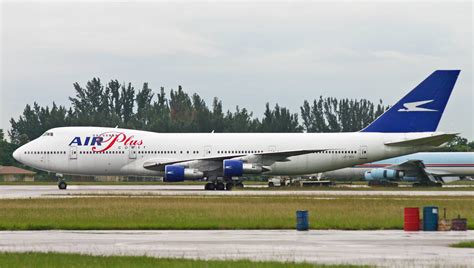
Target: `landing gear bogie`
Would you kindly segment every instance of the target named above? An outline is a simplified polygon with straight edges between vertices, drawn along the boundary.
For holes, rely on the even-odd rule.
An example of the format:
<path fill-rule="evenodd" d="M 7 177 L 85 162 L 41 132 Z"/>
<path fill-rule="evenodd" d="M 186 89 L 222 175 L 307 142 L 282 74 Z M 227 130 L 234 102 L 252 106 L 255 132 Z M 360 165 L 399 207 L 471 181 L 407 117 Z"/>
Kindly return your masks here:
<path fill-rule="evenodd" d="M 215 189 L 220 191 L 225 190 L 225 186 L 224 183 L 220 182 L 217 182 L 216 185 Z"/>
<path fill-rule="evenodd" d="M 216 190 L 221 191 L 225 190 L 229 191 L 233 189 L 235 187 L 239 188 L 243 188 L 243 184 L 240 182 L 236 183 L 232 182 L 223 183 L 225 182 L 217 181 L 219 182 L 210 182 L 206 183 L 204 189 L 207 190 Z"/>
<path fill-rule="evenodd" d="M 205 190 L 215 190 L 216 186 L 214 183 L 210 182 L 208 183 L 206 183 L 205 186 Z"/>

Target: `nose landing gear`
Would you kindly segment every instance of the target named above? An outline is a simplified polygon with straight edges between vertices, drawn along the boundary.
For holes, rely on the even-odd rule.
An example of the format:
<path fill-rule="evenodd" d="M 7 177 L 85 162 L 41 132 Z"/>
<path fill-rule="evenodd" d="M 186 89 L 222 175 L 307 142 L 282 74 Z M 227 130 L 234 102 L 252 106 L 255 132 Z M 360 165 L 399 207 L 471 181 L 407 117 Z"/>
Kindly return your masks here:
<path fill-rule="evenodd" d="M 67 187 L 67 185 L 65 181 L 64 180 L 60 180 L 58 183 L 58 188 L 61 190 L 65 190 Z"/>

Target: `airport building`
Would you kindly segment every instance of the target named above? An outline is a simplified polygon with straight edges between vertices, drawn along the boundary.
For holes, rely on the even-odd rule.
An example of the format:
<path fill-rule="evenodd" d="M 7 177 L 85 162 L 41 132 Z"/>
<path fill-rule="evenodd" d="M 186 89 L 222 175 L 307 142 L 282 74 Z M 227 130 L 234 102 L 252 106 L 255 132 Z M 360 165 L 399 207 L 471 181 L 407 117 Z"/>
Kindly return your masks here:
<path fill-rule="evenodd" d="M 6 182 L 27 181 L 34 181 L 36 173 L 32 171 L 27 170 L 12 166 L 0 166 L 0 181 Z"/>

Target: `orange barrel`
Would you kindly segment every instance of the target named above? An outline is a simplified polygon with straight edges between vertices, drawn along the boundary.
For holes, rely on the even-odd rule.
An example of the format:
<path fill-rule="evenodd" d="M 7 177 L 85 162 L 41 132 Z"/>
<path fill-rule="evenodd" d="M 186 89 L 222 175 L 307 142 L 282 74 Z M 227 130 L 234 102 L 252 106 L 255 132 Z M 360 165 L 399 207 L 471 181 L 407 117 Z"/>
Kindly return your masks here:
<path fill-rule="evenodd" d="M 404 211 L 404 231 L 419 231 L 420 227 L 419 210 L 419 208 L 415 207 L 417 208 L 405 208 Z"/>

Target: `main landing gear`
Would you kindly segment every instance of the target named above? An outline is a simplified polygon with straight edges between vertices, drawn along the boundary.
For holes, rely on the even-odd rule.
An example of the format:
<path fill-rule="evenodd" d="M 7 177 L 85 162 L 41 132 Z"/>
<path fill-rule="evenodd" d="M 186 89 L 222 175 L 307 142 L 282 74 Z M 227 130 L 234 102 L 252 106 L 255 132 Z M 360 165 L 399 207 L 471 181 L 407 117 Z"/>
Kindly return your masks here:
<path fill-rule="evenodd" d="M 243 188 L 244 187 L 242 183 L 242 182 L 235 183 L 233 182 L 228 182 L 224 184 L 223 182 L 208 182 L 207 184 L 206 182 L 204 189 L 207 190 L 218 190 L 220 191 L 225 190 L 229 191 L 233 189 L 235 187 Z"/>

